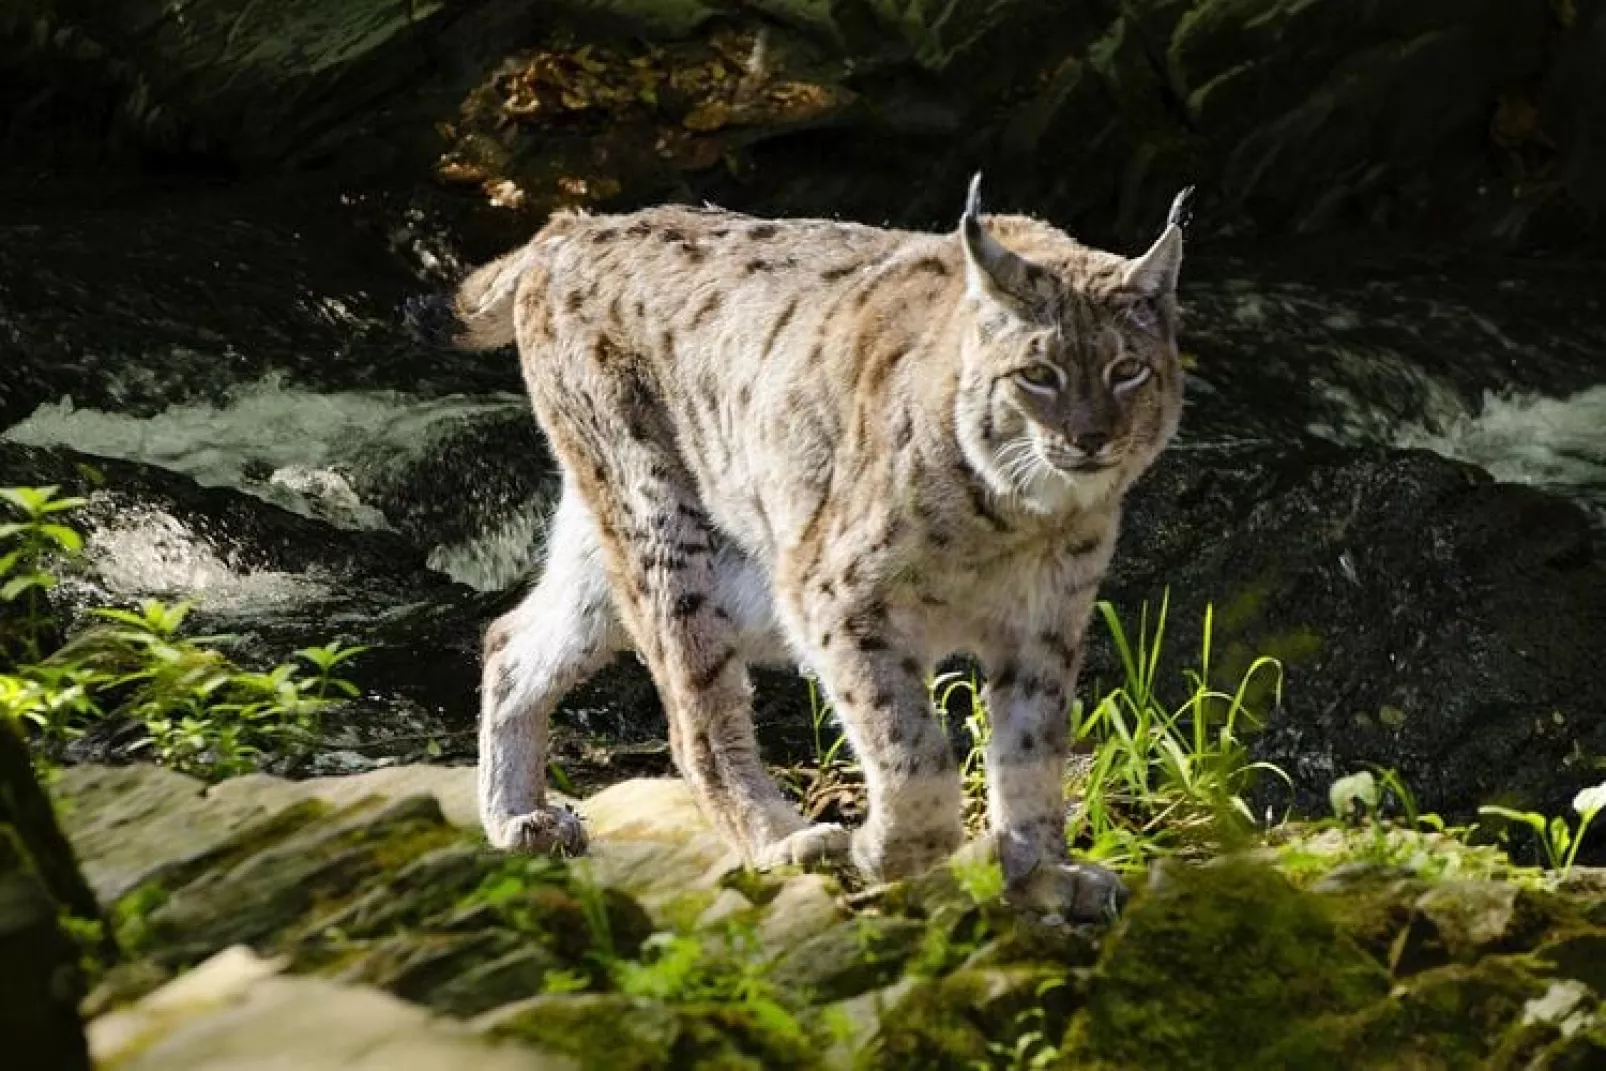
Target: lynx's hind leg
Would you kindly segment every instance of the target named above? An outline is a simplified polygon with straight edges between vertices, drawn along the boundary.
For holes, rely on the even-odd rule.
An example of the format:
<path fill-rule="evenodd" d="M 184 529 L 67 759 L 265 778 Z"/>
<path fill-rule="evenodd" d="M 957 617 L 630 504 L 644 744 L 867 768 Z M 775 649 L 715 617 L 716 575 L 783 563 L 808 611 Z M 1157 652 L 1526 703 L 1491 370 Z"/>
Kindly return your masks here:
<path fill-rule="evenodd" d="M 575 479 L 596 522 L 620 616 L 649 667 L 668 719 L 672 757 L 710 823 L 749 862 L 791 861 L 797 854 L 815 855 L 813 843 L 776 856 L 777 846 L 809 826 L 783 796 L 761 763 L 755 737 L 739 607 L 727 604 L 717 559 L 725 541 L 702 504 L 650 382 L 633 356 L 602 339 L 572 342 L 541 375 L 528 375 L 536 410 L 556 453 Z"/>
<path fill-rule="evenodd" d="M 628 643 L 610 598 L 594 524 L 573 485 L 567 479 L 550 530 L 545 566 L 538 584 L 516 608 L 493 622 L 486 632 L 479 745 L 478 794 L 481 821 L 489 841 L 500 849 L 572 855 L 583 851 L 587 840 L 578 818 L 566 809 L 549 806 L 545 800 L 550 714 L 565 693 L 593 674 Z"/>

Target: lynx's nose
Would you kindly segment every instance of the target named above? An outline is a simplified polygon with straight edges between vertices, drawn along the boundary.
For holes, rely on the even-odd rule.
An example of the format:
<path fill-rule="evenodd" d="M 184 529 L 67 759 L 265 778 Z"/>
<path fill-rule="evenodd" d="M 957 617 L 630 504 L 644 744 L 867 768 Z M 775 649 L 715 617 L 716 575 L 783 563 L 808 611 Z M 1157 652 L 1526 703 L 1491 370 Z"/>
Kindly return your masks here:
<path fill-rule="evenodd" d="M 1089 430 L 1074 434 L 1070 438 L 1071 445 L 1088 457 L 1097 457 L 1109 444 L 1111 436 L 1108 432 L 1097 430 Z"/>

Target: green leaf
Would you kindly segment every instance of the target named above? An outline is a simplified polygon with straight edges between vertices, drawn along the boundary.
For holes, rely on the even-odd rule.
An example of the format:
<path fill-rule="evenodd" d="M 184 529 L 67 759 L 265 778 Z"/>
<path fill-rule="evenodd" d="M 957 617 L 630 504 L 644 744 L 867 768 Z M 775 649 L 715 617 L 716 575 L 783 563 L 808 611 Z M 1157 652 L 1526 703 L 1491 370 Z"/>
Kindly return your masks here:
<path fill-rule="evenodd" d="M 1523 812 L 1493 805 L 1485 805 L 1478 808 L 1478 813 L 1499 817 L 1526 825 L 1533 829 L 1543 840 L 1546 836 L 1547 830 L 1547 821 L 1543 815 L 1533 812 Z"/>
<path fill-rule="evenodd" d="M 1561 859 L 1565 857 L 1572 842 L 1572 832 L 1566 821 L 1560 815 L 1551 819 L 1549 830 L 1549 839 L 1553 860 L 1559 863 Z"/>
<path fill-rule="evenodd" d="M 0 487 L 0 499 L 10 503 L 24 513 L 31 517 L 39 515 L 42 511 L 45 504 L 49 502 L 59 488 L 52 485 L 43 487 Z"/>
<path fill-rule="evenodd" d="M 36 572 L 14 577 L 0 587 L 0 601 L 11 602 L 28 590 L 48 590 L 56 585 L 55 578 L 43 573 Z"/>
<path fill-rule="evenodd" d="M 79 532 L 67 526 L 54 524 L 45 524 L 38 527 L 40 533 L 54 542 L 63 550 L 69 553 L 76 553 L 82 549 L 83 539 Z"/>

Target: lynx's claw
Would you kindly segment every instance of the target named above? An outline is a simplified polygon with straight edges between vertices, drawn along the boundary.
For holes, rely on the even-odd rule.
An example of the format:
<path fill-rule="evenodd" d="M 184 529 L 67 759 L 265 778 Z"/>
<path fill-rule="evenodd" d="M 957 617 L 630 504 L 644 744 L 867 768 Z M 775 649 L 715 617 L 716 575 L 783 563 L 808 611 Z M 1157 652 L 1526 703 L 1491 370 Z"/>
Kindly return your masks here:
<path fill-rule="evenodd" d="M 1118 876 L 1106 869 L 1094 865 L 1061 863 L 1037 867 L 1006 893 L 1009 900 L 1019 906 L 1061 916 L 1066 922 L 1081 923 L 1108 921 L 1117 915 L 1128 897 L 1128 891 Z"/>
<path fill-rule="evenodd" d="M 843 827 L 833 823 L 818 823 L 802 828 L 771 845 L 757 856 L 756 866 L 761 869 L 792 865 L 806 865 L 845 857 L 850 849 L 850 833 Z"/>
<path fill-rule="evenodd" d="M 588 840 L 579 816 L 567 808 L 550 806 L 530 813 L 506 816 L 487 826 L 487 834 L 493 846 L 506 851 L 567 857 L 584 854 Z"/>

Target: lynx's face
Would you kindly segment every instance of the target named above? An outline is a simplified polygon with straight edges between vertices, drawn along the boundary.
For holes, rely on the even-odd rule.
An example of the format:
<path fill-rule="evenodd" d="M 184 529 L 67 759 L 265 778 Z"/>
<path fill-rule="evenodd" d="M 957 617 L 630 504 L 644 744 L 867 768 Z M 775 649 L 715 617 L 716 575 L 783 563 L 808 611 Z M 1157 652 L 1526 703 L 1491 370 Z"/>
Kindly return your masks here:
<path fill-rule="evenodd" d="M 1091 250 L 1052 267 L 1030 262 L 1004 249 L 967 214 L 967 227 L 980 241 L 966 240 L 975 320 L 963 349 L 960 393 L 956 407 L 959 436 L 968 460 L 998 494 L 1044 514 L 1089 507 L 1122 492 L 1154 461 L 1176 430 L 1181 408 L 1181 373 L 1175 342 L 1174 272 L 1180 257 L 1180 230 L 1169 229 L 1148 255 L 1133 262 Z"/>

